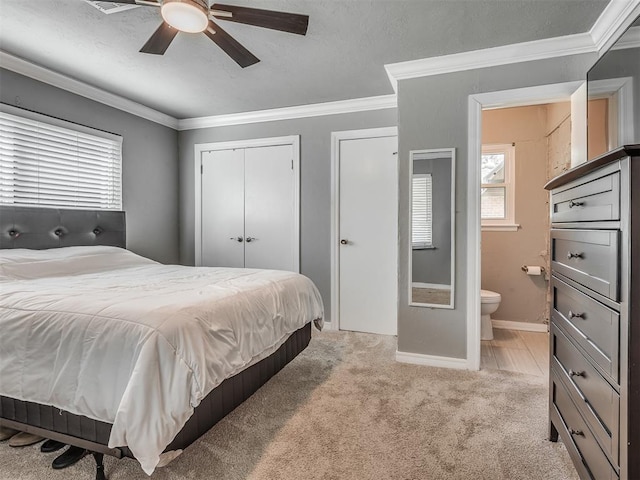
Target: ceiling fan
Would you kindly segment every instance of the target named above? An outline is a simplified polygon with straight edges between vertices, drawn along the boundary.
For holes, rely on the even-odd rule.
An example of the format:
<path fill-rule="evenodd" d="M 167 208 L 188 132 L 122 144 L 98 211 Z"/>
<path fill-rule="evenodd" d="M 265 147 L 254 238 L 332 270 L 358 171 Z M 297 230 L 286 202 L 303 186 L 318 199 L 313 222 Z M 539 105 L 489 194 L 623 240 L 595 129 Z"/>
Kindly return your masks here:
<path fill-rule="evenodd" d="M 143 53 L 163 55 L 178 32 L 195 33 L 203 33 L 213 41 L 237 63 L 244 68 L 261 61 L 217 24 L 213 18 L 292 33 L 300 35 L 306 35 L 309 17 L 305 15 L 222 4 L 214 4 L 209 7 L 207 0 L 100 0 L 112 3 L 127 4 L 156 7 L 160 8 L 163 22 L 139 51 Z"/>

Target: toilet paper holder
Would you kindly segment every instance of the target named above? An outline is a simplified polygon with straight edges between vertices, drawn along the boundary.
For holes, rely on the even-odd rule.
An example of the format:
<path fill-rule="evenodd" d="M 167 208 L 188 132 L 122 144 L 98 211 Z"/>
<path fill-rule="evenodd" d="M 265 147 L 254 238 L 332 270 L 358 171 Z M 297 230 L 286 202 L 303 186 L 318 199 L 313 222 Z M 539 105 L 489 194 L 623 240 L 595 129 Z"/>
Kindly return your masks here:
<path fill-rule="evenodd" d="M 520 269 L 526 273 L 529 273 L 529 267 L 531 267 L 527 265 L 523 265 Z M 545 268 L 544 266 L 540 266 L 540 273 L 541 275 L 545 273 Z"/>

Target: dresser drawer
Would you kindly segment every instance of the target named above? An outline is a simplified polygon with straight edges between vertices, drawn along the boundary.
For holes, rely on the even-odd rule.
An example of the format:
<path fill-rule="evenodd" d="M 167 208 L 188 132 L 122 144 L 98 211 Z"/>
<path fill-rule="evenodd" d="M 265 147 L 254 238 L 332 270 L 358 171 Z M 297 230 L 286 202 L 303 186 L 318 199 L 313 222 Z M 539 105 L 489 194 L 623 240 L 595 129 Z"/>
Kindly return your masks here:
<path fill-rule="evenodd" d="M 619 256 L 618 252 L 619 232 L 607 230 L 577 230 L 551 229 L 551 253 L 552 271 L 572 279 L 588 288 L 618 302 L 618 274 Z"/>
<path fill-rule="evenodd" d="M 566 383 L 566 387 L 582 416 L 589 425 L 593 434 L 615 464 L 618 462 L 618 431 L 620 398 L 618 394 L 611 386 L 595 369 L 560 330 L 552 323 L 551 330 L 552 359 L 551 364 L 557 371 L 555 375 Z"/>
<path fill-rule="evenodd" d="M 607 221 L 620 219 L 620 172 L 615 172 L 571 188 L 552 194 L 552 200 L 551 219 L 552 223 L 561 223 L 591 221 Z"/>
<path fill-rule="evenodd" d="M 562 281 L 556 277 L 552 277 L 552 320 L 562 327 L 564 332 L 570 335 L 574 341 L 584 349 L 591 358 L 612 381 L 617 383 L 619 379 L 619 328 L 620 316 L 618 312 L 612 310 Z"/>
<path fill-rule="evenodd" d="M 567 445 L 568 450 L 576 449 L 581 457 L 582 462 L 587 468 L 593 480 L 618 480 L 618 475 L 609 462 L 590 431 L 585 422 L 573 403 L 567 390 L 561 381 L 560 382 L 552 368 L 551 373 L 551 395 L 553 406 L 557 409 L 562 425 L 555 425 L 561 433 L 565 443 L 571 442 L 571 445 Z"/>

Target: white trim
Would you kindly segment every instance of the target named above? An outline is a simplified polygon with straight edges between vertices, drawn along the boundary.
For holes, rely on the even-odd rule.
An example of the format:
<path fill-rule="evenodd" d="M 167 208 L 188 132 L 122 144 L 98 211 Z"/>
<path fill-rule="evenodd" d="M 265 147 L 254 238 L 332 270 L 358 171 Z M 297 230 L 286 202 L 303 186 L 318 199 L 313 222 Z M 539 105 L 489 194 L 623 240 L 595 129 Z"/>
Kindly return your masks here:
<path fill-rule="evenodd" d="M 633 21 L 640 13 L 640 0 L 611 0 L 601 14 L 589 31 L 596 50 L 601 54 L 605 52 L 617 39 L 622 33 Z"/>
<path fill-rule="evenodd" d="M 466 359 L 460 358 L 446 357 L 405 352 L 396 351 L 396 361 L 402 363 L 427 366 L 441 368 L 448 368 L 465 370 L 468 369 L 468 363 Z"/>
<path fill-rule="evenodd" d="M 548 328 L 547 324 L 512 321 L 492 319 L 492 328 L 535 332 L 548 332 Z"/>
<path fill-rule="evenodd" d="M 490 109 L 505 108 L 563 102 L 569 101 L 572 93 L 584 83 L 584 80 L 556 84 L 533 86 L 501 91 L 482 93 L 482 109 Z"/>
<path fill-rule="evenodd" d="M 587 82 L 587 93 L 588 99 L 601 97 L 608 97 L 613 94 L 617 94 L 617 103 L 615 111 L 617 114 L 616 118 L 611 120 L 615 121 L 615 125 L 623 128 L 617 128 L 618 136 L 615 147 L 632 143 L 634 140 L 634 134 L 635 128 L 633 106 L 633 77 L 621 77 L 616 78 Z"/>
<path fill-rule="evenodd" d="M 520 224 L 509 224 L 493 225 L 481 224 L 481 231 L 498 232 L 512 232 L 516 231 L 520 228 Z"/>
<path fill-rule="evenodd" d="M 230 114 L 183 119 L 178 121 L 178 130 L 185 130 L 265 122 L 341 114 L 397 108 L 397 98 L 395 94 L 361 98 L 339 101 L 304 105 Z"/>
<path fill-rule="evenodd" d="M 548 103 L 547 99 L 560 99 L 565 95 L 563 100 L 567 101 L 572 93 L 572 89 L 578 89 L 583 82 L 566 82 L 564 83 L 469 95 L 468 102 L 469 111 L 468 124 L 469 139 L 468 144 L 469 155 L 467 161 L 468 182 L 467 189 L 467 342 L 467 362 L 470 370 L 478 370 L 480 365 L 480 311 L 481 269 L 480 234 L 481 230 L 480 219 L 480 163 L 482 131 L 482 109 L 499 105 L 507 107 L 511 103 L 515 105 L 525 105 L 529 100 L 535 104 Z"/>
<path fill-rule="evenodd" d="M 403 80 L 422 77 L 524 62 L 595 52 L 596 50 L 592 37 L 589 33 L 576 34 L 513 44 L 477 50 L 384 65 L 395 92 L 399 80 Z"/>
<path fill-rule="evenodd" d="M 472 370 L 480 370 L 480 349 L 481 327 L 480 318 L 481 296 L 480 298 L 481 282 L 480 247 L 481 241 L 480 174 L 480 168 L 482 128 L 482 104 L 471 94 L 468 99 L 469 114 L 468 125 L 469 138 L 468 145 L 467 174 L 467 250 L 466 254 L 467 264 L 467 303 L 466 307 L 467 313 L 466 323 L 467 339 L 466 347 L 467 355 L 467 369 Z"/>
<path fill-rule="evenodd" d="M 194 144 L 194 164 L 195 182 L 194 187 L 195 193 L 194 198 L 195 204 L 194 208 L 195 216 L 194 228 L 195 246 L 195 266 L 201 266 L 202 248 L 202 231 L 201 214 L 202 191 L 201 176 L 202 154 L 209 151 L 245 148 L 254 148 L 272 146 L 291 145 L 293 150 L 294 174 L 294 232 L 293 247 L 294 271 L 300 272 L 300 135 L 288 136 L 221 142 Z"/>
<path fill-rule="evenodd" d="M 411 284 L 413 288 L 427 288 L 445 290 L 450 290 L 452 285 L 444 284 L 427 283 L 421 282 L 412 282 L 412 284 Z"/>
<path fill-rule="evenodd" d="M 133 101 L 48 69 L 37 65 L 0 50 L 0 67 L 70 92 L 89 99 L 168 127 L 178 129 L 178 119 Z"/>
<path fill-rule="evenodd" d="M 410 150 L 409 177 L 413 179 L 413 161 L 415 155 L 425 155 L 429 159 L 444 159 L 443 153 L 450 155 L 451 165 L 451 183 L 450 187 L 451 217 L 450 216 L 451 230 L 450 234 L 452 245 L 450 263 L 450 273 L 451 285 L 446 285 L 450 291 L 450 300 L 449 304 L 420 303 L 413 301 L 413 294 L 412 289 L 408 288 L 408 306 L 447 309 L 455 309 L 455 265 L 456 253 L 455 230 L 456 211 L 455 207 L 456 191 L 455 187 L 456 177 L 456 148 L 440 148 L 438 149 Z M 410 204 L 409 213 L 409 219 L 410 233 L 408 237 L 408 279 L 412 280 L 413 252 L 413 247 L 411 231 L 412 221 L 412 209 Z M 409 190 L 409 198 L 412 199 L 413 193 L 412 183 Z"/>
<path fill-rule="evenodd" d="M 398 131 L 397 127 L 384 127 L 379 128 L 345 131 L 331 132 L 331 200 L 330 204 L 331 212 L 331 224 L 330 235 L 331 247 L 330 251 L 331 273 L 331 307 L 330 328 L 333 330 L 340 330 L 339 307 L 339 232 L 340 210 L 339 185 L 340 175 L 339 161 L 340 159 L 340 141 L 345 140 L 398 136 Z"/>

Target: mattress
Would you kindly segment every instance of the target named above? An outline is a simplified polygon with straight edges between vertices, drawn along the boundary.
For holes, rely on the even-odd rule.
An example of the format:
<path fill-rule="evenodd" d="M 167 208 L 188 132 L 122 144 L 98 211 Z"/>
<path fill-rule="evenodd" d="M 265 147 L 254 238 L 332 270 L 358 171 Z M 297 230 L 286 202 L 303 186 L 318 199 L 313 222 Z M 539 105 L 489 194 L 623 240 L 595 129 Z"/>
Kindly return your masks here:
<path fill-rule="evenodd" d="M 225 380 L 211 391 L 199 405 L 181 430 L 166 448 L 166 452 L 184 449 L 249 397 L 306 348 L 311 338 L 311 324 L 307 324 L 292 334 L 275 352 L 237 374 Z M 69 413 L 53 407 L 0 396 L 0 422 L 20 430 L 30 430 L 49 438 L 54 438 L 66 443 L 78 445 L 90 450 L 101 451 L 117 457 L 133 455 L 127 447 L 105 450 L 109 440 L 112 425 Z M 45 432 L 34 430 L 30 427 L 47 430 Z"/>
<path fill-rule="evenodd" d="M 160 455 L 184 426 L 202 400 L 223 381 L 276 351 L 291 334 L 311 321 L 322 317 L 322 303 L 318 291 L 308 278 L 291 272 L 239 269 L 200 268 L 162 265 L 116 247 L 71 247 L 62 249 L 35 251 L 19 250 L 0 251 L 0 367 L 0 395 L 22 401 L 51 406 L 73 414 L 112 425 L 108 444 L 110 448 L 127 446 L 149 475 L 156 466 Z"/>

